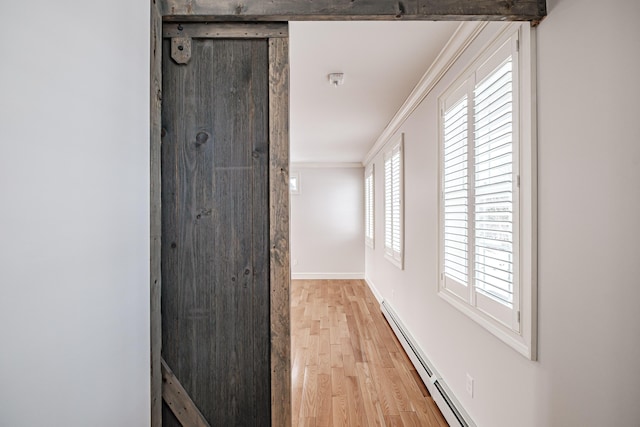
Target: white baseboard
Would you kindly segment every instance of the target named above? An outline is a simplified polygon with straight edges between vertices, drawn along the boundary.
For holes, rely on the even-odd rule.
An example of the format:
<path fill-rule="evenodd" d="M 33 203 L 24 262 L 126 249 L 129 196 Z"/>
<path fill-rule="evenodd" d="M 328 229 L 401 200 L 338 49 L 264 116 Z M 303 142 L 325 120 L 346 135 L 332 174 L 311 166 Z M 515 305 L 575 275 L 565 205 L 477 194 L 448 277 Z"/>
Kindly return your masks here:
<path fill-rule="evenodd" d="M 364 279 L 364 272 L 359 272 L 357 273 L 292 273 L 292 279 L 295 280 L 353 280 Z"/>
<path fill-rule="evenodd" d="M 442 414 L 450 426 L 461 427 L 475 427 L 475 424 L 459 402 L 423 351 L 401 321 L 398 315 L 387 301 L 383 301 L 381 308 L 382 312 L 410 359 Z"/>

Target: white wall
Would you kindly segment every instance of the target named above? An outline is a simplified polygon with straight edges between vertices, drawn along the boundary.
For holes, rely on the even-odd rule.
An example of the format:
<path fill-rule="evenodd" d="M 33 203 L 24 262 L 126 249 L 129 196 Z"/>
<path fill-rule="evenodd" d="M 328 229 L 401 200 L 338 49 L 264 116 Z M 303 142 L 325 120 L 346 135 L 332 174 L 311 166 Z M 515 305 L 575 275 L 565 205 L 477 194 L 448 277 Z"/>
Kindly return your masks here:
<path fill-rule="evenodd" d="M 293 278 L 332 278 L 339 279 L 362 278 L 364 274 L 364 220 L 363 169 L 359 167 L 297 167 L 293 164 L 291 170 L 300 174 L 301 193 L 291 195 L 291 254 Z"/>
<path fill-rule="evenodd" d="M 640 90 L 638 75 L 640 68 L 640 29 L 636 21 L 640 13 L 640 3 L 634 0 L 618 0 L 604 5 L 596 0 L 562 0 L 549 2 L 550 14 L 538 28 L 539 196 L 539 362 L 529 361 L 437 296 L 437 98 L 496 27 L 492 23 L 400 129 L 405 133 L 406 236 L 405 271 L 400 271 L 384 259 L 382 248 L 365 251 L 366 277 L 391 304 L 477 425 L 491 427 L 640 426 L 640 261 L 638 247 L 640 237 Z M 475 394 L 472 399 L 465 391 L 465 376 L 468 371 L 475 379 Z M 382 200 L 382 175 L 376 176 L 377 200 Z M 376 218 L 382 218 L 382 204 L 376 204 Z M 382 221 L 377 221 L 376 236 L 383 234 Z M 380 154 L 375 159 L 379 171 L 383 163 Z"/>
<path fill-rule="evenodd" d="M 636 0 L 619 0 L 606 3 L 605 9 L 599 1 L 562 0 L 553 2 L 549 19 L 542 24 L 539 33 L 539 256 L 541 364 L 539 373 L 541 422 L 553 421 L 555 425 L 640 425 L 640 299 L 640 136 L 640 30 L 637 19 L 640 14 L 640 3 Z"/>
<path fill-rule="evenodd" d="M 0 425 L 13 427 L 60 426 L 140 426 L 149 425 L 149 107 L 149 2 L 131 2 L 126 0 L 81 2 L 37 0 L 28 2 L 3 2 L 0 34 L 0 266 Z"/>

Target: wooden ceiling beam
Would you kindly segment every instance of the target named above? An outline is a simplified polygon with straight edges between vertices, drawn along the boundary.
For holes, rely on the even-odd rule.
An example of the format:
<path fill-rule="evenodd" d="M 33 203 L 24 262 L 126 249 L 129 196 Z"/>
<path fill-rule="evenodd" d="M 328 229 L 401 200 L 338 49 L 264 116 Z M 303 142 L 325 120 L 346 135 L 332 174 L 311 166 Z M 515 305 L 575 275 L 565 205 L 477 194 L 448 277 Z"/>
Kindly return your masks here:
<path fill-rule="evenodd" d="M 165 21 L 190 21 L 194 20 L 231 21 L 275 21 L 308 20 L 448 20 L 530 21 L 536 23 L 547 15 L 546 0 L 312 0 L 232 0 L 160 0 Z"/>

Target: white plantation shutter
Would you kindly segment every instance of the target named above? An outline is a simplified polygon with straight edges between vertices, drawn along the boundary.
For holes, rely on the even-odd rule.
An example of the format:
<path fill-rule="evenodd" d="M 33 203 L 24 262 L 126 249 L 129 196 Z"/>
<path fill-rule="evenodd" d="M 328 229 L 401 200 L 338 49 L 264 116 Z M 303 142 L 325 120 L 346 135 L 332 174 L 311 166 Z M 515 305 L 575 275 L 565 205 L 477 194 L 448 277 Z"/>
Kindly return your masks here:
<path fill-rule="evenodd" d="M 374 165 L 370 165 L 365 171 L 365 241 L 368 246 L 372 248 L 374 247 L 374 231 L 375 227 L 374 214 L 375 205 L 374 202 L 375 198 L 374 177 Z"/>
<path fill-rule="evenodd" d="M 509 24 L 469 63 L 464 63 L 464 70 L 439 97 L 439 207 L 439 296 L 524 356 L 533 360 L 537 357 L 536 314 L 537 286 L 536 181 L 535 37 L 528 25 Z"/>
<path fill-rule="evenodd" d="M 463 95 L 461 99 L 457 100 L 444 112 L 443 125 L 443 204 L 444 226 L 444 273 L 447 278 L 446 285 L 449 289 L 459 286 L 467 286 L 469 261 L 468 238 L 469 227 L 468 216 L 468 144 L 467 140 L 468 128 L 467 119 L 468 115 L 467 106 L 467 94 Z"/>
<path fill-rule="evenodd" d="M 513 186 L 514 182 L 513 167 L 513 91 L 512 60 L 510 56 L 481 82 L 476 84 L 474 92 L 474 160 L 475 182 L 475 251 L 474 270 L 476 290 L 496 299 L 511 308 L 513 301 L 514 269 L 513 250 Z"/>
<path fill-rule="evenodd" d="M 485 314 L 513 330 L 517 330 L 517 262 L 517 172 L 517 142 L 514 88 L 516 83 L 517 36 L 506 42 L 441 99 L 442 116 L 441 121 L 441 259 L 442 287 Z"/>
<path fill-rule="evenodd" d="M 401 216 L 400 208 L 401 200 L 400 192 L 401 160 L 400 162 L 401 155 L 399 146 L 394 149 L 392 157 L 392 195 L 393 199 L 392 201 L 393 205 L 392 212 L 392 244 L 391 246 L 395 257 L 400 253 L 401 243 L 401 235 L 400 237 L 401 230 L 400 226 Z"/>
<path fill-rule="evenodd" d="M 390 157 L 385 156 L 384 164 L 385 170 L 385 182 L 384 180 L 385 187 L 384 189 L 385 199 L 385 253 L 388 253 L 392 245 L 393 238 L 392 221 L 392 161 Z"/>
<path fill-rule="evenodd" d="M 402 222 L 403 212 L 402 202 L 403 193 L 403 180 L 402 137 L 385 153 L 384 159 L 385 175 L 385 255 L 402 269 L 403 257 L 403 226 Z"/>

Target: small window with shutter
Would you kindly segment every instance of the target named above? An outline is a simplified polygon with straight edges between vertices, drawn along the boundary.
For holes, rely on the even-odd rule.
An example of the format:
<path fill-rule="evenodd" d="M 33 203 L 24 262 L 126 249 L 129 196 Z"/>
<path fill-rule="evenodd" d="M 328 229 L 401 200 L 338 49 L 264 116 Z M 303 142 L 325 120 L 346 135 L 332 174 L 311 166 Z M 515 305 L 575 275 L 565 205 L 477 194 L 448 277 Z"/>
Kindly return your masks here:
<path fill-rule="evenodd" d="M 385 227 L 385 257 L 398 267 L 403 269 L 403 246 L 404 242 L 403 229 L 403 135 L 401 134 L 396 140 L 391 143 L 384 155 L 384 183 L 385 207 L 384 211 Z"/>
<path fill-rule="evenodd" d="M 365 242 L 368 247 L 374 248 L 375 224 L 375 185 L 374 164 L 370 164 L 365 170 L 365 225 Z"/>

